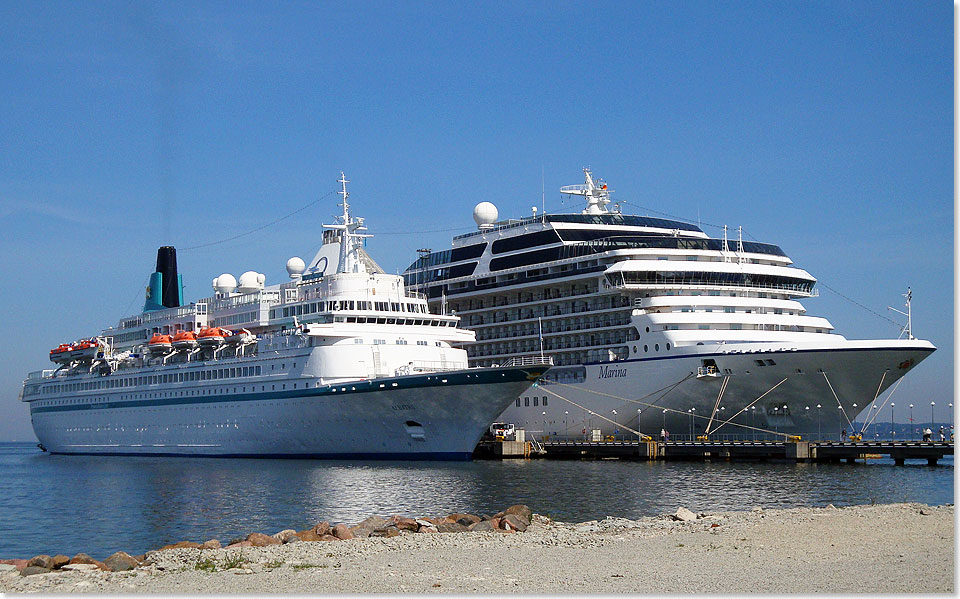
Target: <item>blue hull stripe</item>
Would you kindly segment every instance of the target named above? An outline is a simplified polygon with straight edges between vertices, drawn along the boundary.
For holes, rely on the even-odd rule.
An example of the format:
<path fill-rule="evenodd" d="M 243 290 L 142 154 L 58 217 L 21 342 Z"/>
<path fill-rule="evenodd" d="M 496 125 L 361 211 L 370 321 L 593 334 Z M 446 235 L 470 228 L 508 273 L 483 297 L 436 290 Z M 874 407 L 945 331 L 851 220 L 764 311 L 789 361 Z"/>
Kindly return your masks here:
<path fill-rule="evenodd" d="M 61 412 L 123 408 L 133 408 L 272 400 L 296 398 L 340 396 L 350 394 L 378 393 L 417 388 L 427 388 L 469 385 L 485 385 L 528 380 L 532 383 L 548 369 L 544 366 L 486 369 L 475 372 L 465 371 L 409 377 L 395 377 L 358 381 L 313 388 L 231 394 L 223 394 L 136 400 L 123 400 L 73 405 L 51 406 L 33 406 L 31 400 L 31 413 Z M 231 386 L 250 383 L 227 383 Z M 272 381 L 261 385 L 281 383 Z"/>

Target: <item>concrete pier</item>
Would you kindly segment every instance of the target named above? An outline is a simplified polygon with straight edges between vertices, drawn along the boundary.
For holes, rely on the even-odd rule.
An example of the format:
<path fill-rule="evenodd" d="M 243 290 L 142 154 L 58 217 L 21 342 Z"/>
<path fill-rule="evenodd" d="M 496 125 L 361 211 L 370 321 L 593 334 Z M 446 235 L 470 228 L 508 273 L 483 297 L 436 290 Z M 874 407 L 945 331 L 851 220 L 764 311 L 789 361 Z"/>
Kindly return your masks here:
<path fill-rule="evenodd" d="M 691 441 L 671 442 L 649 441 L 578 441 L 548 441 L 540 444 L 546 453 L 531 452 L 521 443 L 506 441 L 482 441 L 474 452 L 474 459 L 500 459 L 508 457 L 520 457 L 554 459 L 582 459 L 675 460 L 783 460 L 799 462 L 853 462 L 886 455 L 902 466 L 906 460 L 925 460 L 933 466 L 946 455 L 954 455 L 954 444 L 950 442 L 888 442 L 732 441 Z"/>

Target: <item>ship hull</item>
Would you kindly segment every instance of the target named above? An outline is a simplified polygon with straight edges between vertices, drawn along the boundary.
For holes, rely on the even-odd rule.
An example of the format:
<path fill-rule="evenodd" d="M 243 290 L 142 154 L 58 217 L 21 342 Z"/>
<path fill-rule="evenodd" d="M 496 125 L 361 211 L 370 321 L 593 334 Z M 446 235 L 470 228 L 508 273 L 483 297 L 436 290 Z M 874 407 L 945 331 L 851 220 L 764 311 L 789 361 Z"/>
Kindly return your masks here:
<path fill-rule="evenodd" d="M 467 460 L 492 419 L 547 369 L 546 365 L 520 368 L 490 368 L 367 380 L 291 391 L 107 402 L 96 407 L 52 406 L 31 406 L 33 426 L 40 443 L 51 453 L 66 454 L 250 457 L 285 457 L 351 459 L 434 459 Z"/>
<path fill-rule="evenodd" d="M 560 381 L 526 391 L 497 420 L 514 424 L 536 434 L 559 438 L 582 438 L 598 428 L 602 435 L 635 436 L 630 429 L 658 438 L 662 428 L 668 430 L 671 440 L 690 439 L 705 433 L 709 424 L 711 439 L 782 438 L 785 434 L 799 435 L 805 439 L 837 439 L 843 429 L 853 434 L 852 421 L 874 418 L 874 414 L 865 414 L 874 399 L 936 349 L 926 341 L 852 341 L 840 346 L 787 350 L 774 346 L 744 353 L 729 344 L 721 351 L 556 368 L 551 375 L 561 376 Z M 718 376 L 696 376 L 705 359 L 716 361 Z M 889 421 L 890 408 L 887 404 L 877 422 Z M 718 403 L 724 379 L 728 382 Z M 906 406 L 897 408 L 902 418 Z M 571 375 L 564 383 L 563 372 Z M 714 408 L 722 406 L 713 417 Z"/>

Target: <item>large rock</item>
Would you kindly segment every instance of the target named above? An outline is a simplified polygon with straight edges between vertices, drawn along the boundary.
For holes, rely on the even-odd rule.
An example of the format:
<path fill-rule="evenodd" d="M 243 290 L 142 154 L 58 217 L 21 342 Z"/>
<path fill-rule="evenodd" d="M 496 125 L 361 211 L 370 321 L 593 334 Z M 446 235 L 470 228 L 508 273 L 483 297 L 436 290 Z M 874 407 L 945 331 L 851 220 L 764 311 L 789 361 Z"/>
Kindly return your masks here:
<path fill-rule="evenodd" d="M 468 528 L 469 531 L 478 532 L 494 531 L 498 528 L 499 522 L 496 518 L 491 520 L 485 520 L 473 523 Z"/>
<path fill-rule="evenodd" d="M 684 521 L 684 522 L 696 520 L 697 518 L 696 514 L 689 510 L 683 507 L 679 507 L 677 511 L 673 516 L 673 519 L 677 521 Z"/>
<path fill-rule="evenodd" d="M 297 533 L 297 535 L 301 541 L 314 542 L 320 541 L 322 535 L 317 534 L 314 530 L 310 529 L 310 530 L 301 531 Z"/>
<path fill-rule="evenodd" d="M 284 540 L 284 544 L 297 543 L 302 542 L 301 538 L 295 535 L 291 535 Z"/>
<path fill-rule="evenodd" d="M 206 550 L 213 549 L 218 549 L 222 548 L 221 542 L 217 539 L 210 539 L 201 544 L 200 549 Z"/>
<path fill-rule="evenodd" d="M 504 515 L 515 515 L 525 522 L 528 527 L 532 520 L 533 511 L 528 506 L 524 505 L 513 505 L 503 511 Z"/>
<path fill-rule="evenodd" d="M 233 543 L 226 546 L 226 549 L 237 548 L 248 547 L 252 547 L 253 543 L 247 540 L 244 540 Z"/>
<path fill-rule="evenodd" d="M 164 546 L 159 549 L 159 551 L 174 549 L 188 548 L 197 549 L 201 548 L 201 544 L 196 542 L 188 541 L 183 541 L 172 544 L 169 544 Z"/>
<path fill-rule="evenodd" d="M 70 560 L 70 564 L 92 564 L 96 566 L 103 571 L 109 569 L 100 561 L 95 559 L 88 555 L 84 553 L 78 553 Z"/>
<path fill-rule="evenodd" d="M 332 535 L 342 540 L 347 540 L 355 538 L 355 536 L 348 526 L 344 524 L 338 524 L 332 528 Z"/>
<path fill-rule="evenodd" d="M 99 570 L 100 568 L 94 564 L 79 563 L 77 564 L 68 564 L 62 567 L 62 570 L 69 571 L 89 572 L 90 571 Z"/>
<path fill-rule="evenodd" d="M 280 545 L 281 541 L 271 536 L 255 532 L 248 535 L 246 539 L 248 541 L 255 547 L 261 547 L 275 545 Z"/>
<path fill-rule="evenodd" d="M 129 571 L 137 567 L 139 563 L 133 557 L 126 553 L 121 551 L 118 551 L 108 557 L 104 560 L 104 564 L 113 572 Z"/>
<path fill-rule="evenodd" d="M 32 557 L 27 563 L 27 567 L 38 567 L 47 569 L 52 570 L 54 567 L 54 562 L 52 557 L 46 554 L 43 554 Z"/>
<path fill-rule="evenodd" d="M 387 525 L 387 520 L 378 516 L 371 516 L 360 522 L 357 526 L 365 527 L 370 529 L 371 531 L 376 529 L 381 528 Z"/>
<path fill-rule="evenodd" d="M 515 514 L 505 514 L 500 520 L 500 528 L 504 530 L 515 530 L 521 532 L 525 531 L 527 529 L 528 525 L 521 517 Z"/>
<path fill-rule="evenodd" d="M 448 516 L 451 522 L 455 522 L 467 527 L 471 526 L 471 525 L 481 521 L 481 517 L 471 514 L 455 513 Z"/>
<path fill-rule="evenodd" d="M 38 566 L 27 566 L 20 572 L 21 576 L 28 576 L 40 574 L 44 574 L 52 572 L 52 569 Z"/>
<path fill-rule="evenodd" d="M 386 527 L 374 530 L 370 536 L 373 537 L 380 537 L 389 538 L 399 536 L 402 534 L 399 529 L 394 526 L 386 526 Z"/>
<path fill-rule="evenodd" d="M 438 525 L 437 528 L 439 532 L 444 533 L 453 533 L 466 532 L 469 528 L 465 526 L 456 522 L 446 522 Z"/>
<path fill-rule="evenodd" d="M 315 526 L 312 530 L 319 536 L 330 534 L 331 527 L 328 521 L 322 521 Z"/>
<path fill-rule="evenodd" d="M 70 557 L 62 554 L 54 555 L 52 559 L 54 569 L 59 569 L 66 565 L 70 563 Z"/>
<path fill-rule="evenodd" d="M 296 536 L 296 531 L 291 529 L 287 529 L 271 535 L 282 543 L 286 543 L 289 538 Z"/>
<path fill-rule="evenodd" d="M 0 559 L 0 564 L 7 564 L 15 566 L 19 570 L 24 569 L 27 565 L 28 560 L 24 559 Z"/>
<path fill-rule="evenodd" d="M 400 530 L 418 531 L 419 526 L 415 520 L 410 518 L 403 517 L 399 517 L 394 525 Z"/>

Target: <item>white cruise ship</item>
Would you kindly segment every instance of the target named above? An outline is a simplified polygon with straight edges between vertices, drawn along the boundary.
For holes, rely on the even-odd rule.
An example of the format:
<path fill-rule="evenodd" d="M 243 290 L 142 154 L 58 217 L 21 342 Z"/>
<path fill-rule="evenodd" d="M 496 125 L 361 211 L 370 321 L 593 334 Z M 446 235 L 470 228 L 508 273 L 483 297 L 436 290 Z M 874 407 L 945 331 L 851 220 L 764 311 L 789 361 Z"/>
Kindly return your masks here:
<path fill-rule="evenodd" d="M 346 180 L 341 175 L 342 223 L 327 226 L 322 247 L 308 267 L 299 257 L 288 260 L 289 282 L 265 287 L 265 276 L 250 270 L 238 278 L 225 273 L 213 280 L 215 295 L 184 306 L 174 248 L 161 247 L 142 313 L 122 320 L 96 337 L 59 346 L 49 353 L 57 368 L 31 373 L 22 386 L 21 400 L 29 403 L 33 427 L 42 447 L 52 453 L 89 454 L 469 459 L 477 442 L 497 415 L 549 368 L 545 359 L 519 359 L 516 366 L 468 369 L 466 351 L 455 346 L 474 341 L 474 333 L 459 328 L 459 317 L 430 314 L 424 297 L 406 290 L 401 276 L 385 274 L 361 247 L 363 219 L 350 216 Z"/>
<path fill-rule="evenodd" d="M 610 191 L 585 168 L 585 184 L 560 188 L 563 193 L 584 197 L 583 212 L 539 215 L 499 222 L 496 206 L 484 201 L 473 210 L 479 230 L 455 237 L 451 249 L 435 252 L 421 250 L 421 257 L 404 272 L 407 285 L 427 293 L 431 307 L 462 317 L 464 326 L 476 331 L 476 342 L 465 344 L 473 365 L 489 366 L 520 358 L 551 356 L 556 365 L 546 377 L 551 384 L 524 391 L 498 419 L 549 436 L 571 438 L 601 430 L 603 435 L 637 430 L 655 437 L 665 428 L 673 440 L 701 436 L 748 439 L 788 434 L 811 438 L 852 431 L 856 416 L 936 348 L 930 342 L 914 339 L 908 326 L 900 339 L 854 341 L 835 333 L 829 320 L 808 314 L 799 300 L 816 296 L 815 278 L 800 268 L 776 245 L 707 236 L 699 227 L 685 222 L 624 214 L 610 207 Z"/>

